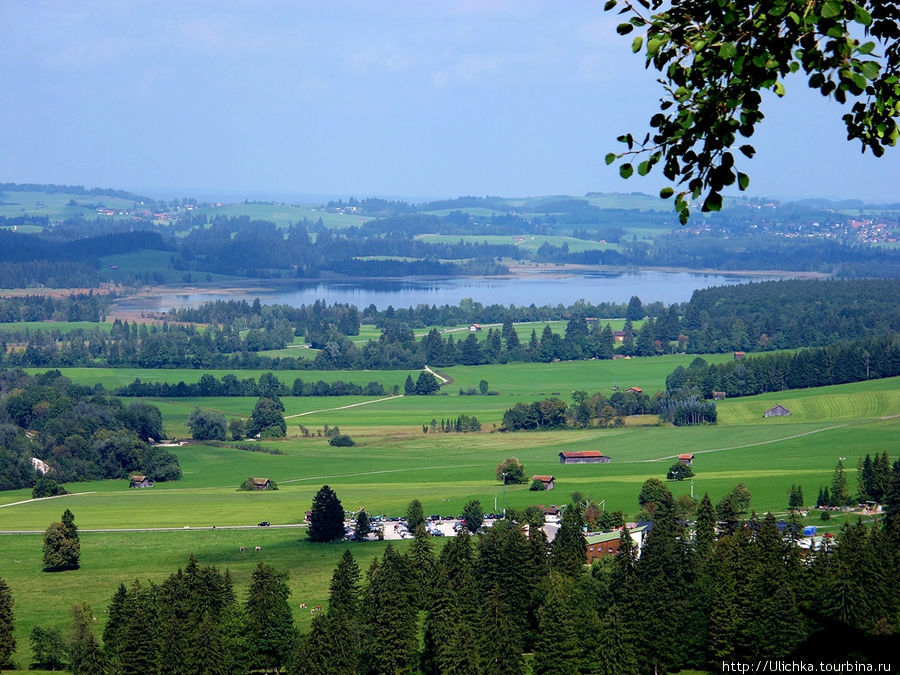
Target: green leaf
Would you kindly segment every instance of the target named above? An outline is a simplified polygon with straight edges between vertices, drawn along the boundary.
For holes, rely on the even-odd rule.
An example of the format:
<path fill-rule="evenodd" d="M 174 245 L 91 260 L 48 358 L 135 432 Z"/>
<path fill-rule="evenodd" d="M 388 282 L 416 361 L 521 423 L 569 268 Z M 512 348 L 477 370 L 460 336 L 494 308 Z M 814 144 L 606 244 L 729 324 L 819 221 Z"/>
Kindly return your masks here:
<path fill-rule="evenodd" d="M 854 6 L 855 12 L 854 20 L 859 23 L 865 26 L 869 26 L 872 22 L 872 17 L 867 10 L 858 4 Z"/>
<path fill-rule="evenodd" d="M 607 1 L 604 6 L 604 11 L 608 11 L 612 9 L 616 6 L 617 2 L 617 0 L 607 0 Z"/>
<path fill-rule="evenodd" d="M 874 61 L 866 61 L 861 64 L 860 70 L 865 77 L 869 80 L 875 80 L 878 76 L 880 69 L 880 64 Z"/>
<path fill-rule="evenodd" d="M 721 210 L 722 206 L 722 195 L 717 192 L 710 192 L 703 204 L 701 210 L 704 212 L 708 212 L 712 211 L 716 212 Z"/>
<path fill-rule="evenodd" d="M 747 157 L 752 159 L 755 154 L 755 149 L 752 145 L 746 144 L 739 147 L 740 152 L 741 152 Z"/>
<path fill-rule="evenodd" d="M 627 23 L 623 23 L 618 25 L 616 29 L 617 33 L 621 35 L 625 35 L 631 32 L 634 28 L 633 24 Z"/>
<path fill-rule="evenodd" d="M 632 165 L 629 163 L 625 163 L 620 167 L 619 172 L 621 177 L 626 179 L 632 176 L 634 171 Z"/>
<path fill-rule="evenodd" d="M 871 54 L 875 47 L 875 43 L 870 41 L 863 44 L 858 48 L 858 53 L 865 55 Z"/>
<path fill-rule="evenodd" d="M 610 165 L 611 164 L 616 160 L 617 156 L 615 153 L 608 153 L 605 157 L 605 161 L 606 165 Z"/>
<path fill-rule="evenodd" d="M 734 58 L 737 53 L 737 49 L 734 43 L 728 42 L 724 42 L 720 47 L 718 54 L 720 58 L 729 59 Z"/>
<path fill-rule="evenodd" d="M 740 190 L 742 191 L 746 190 L 750 183 L 750 179 L 748 175 L 738 171 L 738 185 Z"/>
<path fill-rule="evenodd" d="M 773 88 L 774 92 L 777 96 L 782 97 L 785 95 L 785 88 L 782 82 L 777 81 Z"/>
<path fill-rule="evenodd" d="M 674 193 L 674 189 L 670 187 L 665 187 L 660 190 L 659 196 L 663 199 L 667 199 L 671 197 Z"/>
<path fill-rule="evenodd" d="M 642 161 L 638 166 L 637 172 L 641 176 L 645 176 L 650 170 L 650 165 L 649 161 Z"/>
<path fill-rule="evenodd" d="M 632 50 L 634 54 L 640 51 L 643 43 L 643 36 L 638 36 L 634 38 L 632 45 Z"/>
<path fill-rule="evenodd" d="M 824 18 L 832 18 L 836 17 L 842 13 L 842 6 L 840 2 L 829 1 L 824 4 L 820 15 Z"/>

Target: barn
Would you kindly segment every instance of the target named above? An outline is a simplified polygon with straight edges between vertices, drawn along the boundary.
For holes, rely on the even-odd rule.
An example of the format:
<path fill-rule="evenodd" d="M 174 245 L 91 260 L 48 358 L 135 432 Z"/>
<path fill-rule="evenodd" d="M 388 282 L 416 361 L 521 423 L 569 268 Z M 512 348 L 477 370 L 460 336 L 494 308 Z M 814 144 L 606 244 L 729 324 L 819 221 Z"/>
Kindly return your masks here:
<path fill-rule="evenodd" d="M 144 488 L 151 487 L 155 484 L 152 479 L 145 475 L 132 475 L 130 479 L 130 483 L 129 487 L 136 488 Z"/>
<path fill-rule="evenodd" d="M 775 417 L 788 416 L 791 414 L 790 410 L 783 406 L 779 404 L 768 410 L 764 413 L 764 418 Z"/>
<path fill-rule="evenodd" d="M 532 484 L 536 481 L 540 481 L 544 485 L 543 490 L 550 490 L 554 488 L 555 484 L 555 477 L 551 475 L 533 475 L 532 478 Z"/>
<path fill-rule="evenodd" d="M 582 451 L 578 452 L 559 452 L 560 463 L 567 464 L 594 463 L 609 463 L 611 458 L 598 451 Z"/>

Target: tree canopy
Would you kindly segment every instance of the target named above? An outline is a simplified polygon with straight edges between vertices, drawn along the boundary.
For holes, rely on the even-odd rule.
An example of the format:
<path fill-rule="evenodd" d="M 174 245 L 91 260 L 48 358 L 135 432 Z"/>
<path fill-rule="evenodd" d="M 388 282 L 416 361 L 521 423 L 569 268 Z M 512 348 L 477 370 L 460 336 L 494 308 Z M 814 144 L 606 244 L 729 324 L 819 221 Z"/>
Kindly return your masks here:
<path fill-rule="evenodd" d="M 674 0 L 664 5 L 663 0 L 607 0 L 605 10 L 617 8 L 629 18 L 616 29 L 623 36 L 642 29 L 644 33 L 633 38 L 632 52 L 644 52 L 647 66 L 659 71 L 664 92 L 659 111 L 650 118 L 651 131 L 641 140 L 628 132 L 618 137 L 627 150 L 606 155 L 607 163 L 644 156 L 636 168 L 638 175 L 645 175 L 661 162 L 664 176 L 673 184 L 662 189 L 661 198 L 675 197 L 675 207 L 683 225 L 689 219 L 690 201 L 704 196 L 702 211 L 718 211 L 722 204 L 722 189 L 735 184 L 743 191 L 749 186 L 749 176 L 738 169 L 732 147 L 746 158 L 752 158 L 756 149 L 738 138 L 749 138 L 763 119 L 762 93 L 767 90 L 784 97 L 786 77 L 802 71 L 809 87 L 841 104 L 850 104 L 850 111 L 843 115 L 849 140 L 858 140 L 877 157 L 898 140 L 900 52 L 900 4 L 894 0 L 757 0 L 749 3 L 736 0 Z M 628 179 L 636 171 L 630 160 L 619 165 L 620 176 Z"/>
<path fill-rule="evenodd" d="M 340 501 L 331 487 L 327 485 L 323 485 L 314 497 L 309 518 L 309 527 L 307 531 L 307 536 L 310 541 L 317 542 L 328 542 L 340 538 L 344 535 L 343 508 Z"/>

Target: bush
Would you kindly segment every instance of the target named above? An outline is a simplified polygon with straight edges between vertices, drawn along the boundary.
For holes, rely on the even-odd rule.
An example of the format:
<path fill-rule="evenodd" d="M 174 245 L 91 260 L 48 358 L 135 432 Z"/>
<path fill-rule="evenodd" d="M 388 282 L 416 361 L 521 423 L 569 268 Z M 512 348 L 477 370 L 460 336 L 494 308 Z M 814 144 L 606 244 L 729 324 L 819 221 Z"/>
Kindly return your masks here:
<path fill-rule="evenodd" d="M 667 479 L 680 481 L 686 478 L 690 478 L 694 476 L 694 473 L 691 467 L 678 461 L 676 461 L 669 469 L 667 475 Z"/>
<path fill-rule="evenodd" d="M 32 494 L 32 498 L 40 498 L 68 494 L 66 490 L 58 482 L 55 478 L 44 476 L 38 479 L 33 489 Z"/>
<path fill-rule="evenodd" d="M 351 447 L 356 445 L 352 438 L 348 435 L 343 434 L 339 434 L 331 437 L 329 441 L 329 445 L 333 446 L 342 447 Z"/>
<path fill-rule="evenodd" d="M 192 437 L 196 440 L 225 440 L 226 436 L 226 421 L 224 415 L 202 411 L 197 407 L 190 415 L 187 425 L 191 431 Z"/>
<path fill-rule="evenodd" d="M 545 486 L 542 480 L 534 479 L 531 484 L 529 488 L 530 491 L 541 491 L 545 489 Z"/>

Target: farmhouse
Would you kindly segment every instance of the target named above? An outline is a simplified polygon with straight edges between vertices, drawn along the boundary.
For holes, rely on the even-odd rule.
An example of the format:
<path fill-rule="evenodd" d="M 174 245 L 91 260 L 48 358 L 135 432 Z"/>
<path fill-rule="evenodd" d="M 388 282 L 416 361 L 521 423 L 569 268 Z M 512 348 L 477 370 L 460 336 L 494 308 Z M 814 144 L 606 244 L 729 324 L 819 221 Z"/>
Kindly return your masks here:
<path fill-rule="evenodd" d="M 735 351 L 734 350 L 733 355 L 734 360 L 742 360 L 744 359 L 746 355 L 744 351 Z"/>
<path fill-rule="evenodd" d="M 533 475 L 532 478 L 532 482 L 537 481 L 541 481 L 544 486 L 543 490 L 550 490 L 554 488 L 555 477 L 551 475 Z"/>
<path fill-rule="evenodd" d="M 791 414 L 790 410 L 779 404 L 768 410 L 764 413 L 764 418 L 774 417 L 787 416 Z"/>
<path fill-rule="evenodd" d="M 582 451 L 578 452 L 559 452 L 560 463 L 567 464 L 590 463 L 609 463 L 611 458 L 598 451 Z"/>
<path fill-rule="evenodd" d="M 605 532 L 586 536 L 587 549 L 586 560 L 587 564 L 591 564 L 593 561 L 606 556 L 614 556 L 618 551 L 620 540 L 621 530 L 616 530 L 609 532 Z M 650 526 L 646 524 L 642 524 L 628 531 L 636 548 L 636 552 L 639 556 L 646 532 L 650 530 Z"/>
<path fill-rule="evenodd" d="M 148 476 L 144 475 L 132 475 L 130 479 L 130 483 L 129 487 L 136 488 L 146 488 L 151 487 L 155 484 Z"/>
<path fill-rule="evenodd" d="M 620 343 L 624 342 L 625 336 L 625 332 L 618 330 L 613 332 L 613 337 L 614 343 Z"/>
<path fill-rule="evenodd" d="M 637 394 L 641 394 L 643 393 L 643 389 L 639 387 L 637 387 L 631 386 L 633 387 L 628 387 L 625 391 L 625 393 L 629 393 L 629 392 Z"/>
<path fill-rule="evenodd" d="M 469 325 L 468 330 L 470 332 L 477 332 L 482 331 L 482 326 L 477 323 L 473 323 Z"/>
<path fill-rule="evenodd" d="M 687 466 L 691 466 L 694 459 L 694 454 L 690 453 L 682 453 L 684 454 L 679 454 L 678 459 L 679 462 Z"/>
<path fill-rule="evenodd" d="M 270 487 L 270 479 L 263 477 L 264 478 L 256 477 L 251 477 L 250 480 L 253 489 L 258 490 L 268 490 Z"/>

